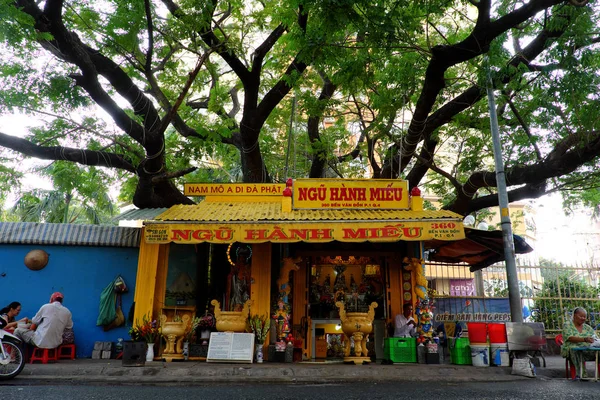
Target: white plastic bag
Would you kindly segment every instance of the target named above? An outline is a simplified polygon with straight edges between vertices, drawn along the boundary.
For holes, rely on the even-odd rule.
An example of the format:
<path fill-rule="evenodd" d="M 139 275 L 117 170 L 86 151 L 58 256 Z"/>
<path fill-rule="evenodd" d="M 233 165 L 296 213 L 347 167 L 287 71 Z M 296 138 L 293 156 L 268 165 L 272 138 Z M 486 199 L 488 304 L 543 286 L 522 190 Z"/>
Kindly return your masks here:
<path fill-rule="evenodd" d="M 528 377 L 536 377 L 535 367 L 531 361 L 529 357 L 520 359 L 516 358 L 513 359 L 512 372 L 513 375 L 516 375 Z"/>

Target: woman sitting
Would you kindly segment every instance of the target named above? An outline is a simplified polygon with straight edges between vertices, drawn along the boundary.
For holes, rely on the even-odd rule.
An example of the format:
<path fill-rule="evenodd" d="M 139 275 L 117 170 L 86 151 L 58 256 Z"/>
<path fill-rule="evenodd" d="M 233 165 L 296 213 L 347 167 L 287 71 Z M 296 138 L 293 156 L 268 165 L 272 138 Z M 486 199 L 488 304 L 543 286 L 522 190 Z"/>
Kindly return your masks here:
<path fill-rule="evenodd" d="M 585 370 L 581 371 L 581 367 L 582 361 L 588 361 L 595 360 L 595 353 L 591 351 L 572 351 L 573 348 L 589 347 L 596 337 L 595 332 L 591 326 L 585 323 L 587 316 L 587 312 L 583 307 L 578 307 L 573 310 L 572 320 L 566 322 L 563 328 L 563 333 L 564 343 L 561 348 L 561 355 L 566 358 L 569 358 L 576 371 L 576 379 L 588 377 Z"/>
<path fill-rule="evenodd" d="M 15 318 L 20 313 L 21 309 L 21 304 L 18 302 L 11 302 L 8 306 L 1 309 L 0 312 L 0 328 L 12 332 L 20 322 L 24 324 L 28 323 L 28 319 L 26 317 L 16 321 Z"/>

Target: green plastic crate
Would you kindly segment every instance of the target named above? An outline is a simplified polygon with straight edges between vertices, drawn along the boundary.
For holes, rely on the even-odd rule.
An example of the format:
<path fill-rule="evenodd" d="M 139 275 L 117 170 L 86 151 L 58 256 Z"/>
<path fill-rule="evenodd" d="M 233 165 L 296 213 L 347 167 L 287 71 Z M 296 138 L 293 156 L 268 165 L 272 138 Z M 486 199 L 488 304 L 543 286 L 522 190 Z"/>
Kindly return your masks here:
<path fill-rule="evenodd" d="M 459 349 L 464 348 L 470 346 L 470 343 L 468 338 L 455 338 L 452 347 Z"/>
<path fill-rule="evenodd" d="M 395 363 L 417 363 L 416 338 L 408 337 L 410 338 L 386 338 L 384 342 L 384 355 L 385 359 Z"/>
<path fill-rule="evenodd" d="M 452 364 L 461 365 L 472 365 L 472 359 L 470 343 L 468 338 L 459 338 L 455 339 L 453 343 L 450 343 L 449 350 Z"/>

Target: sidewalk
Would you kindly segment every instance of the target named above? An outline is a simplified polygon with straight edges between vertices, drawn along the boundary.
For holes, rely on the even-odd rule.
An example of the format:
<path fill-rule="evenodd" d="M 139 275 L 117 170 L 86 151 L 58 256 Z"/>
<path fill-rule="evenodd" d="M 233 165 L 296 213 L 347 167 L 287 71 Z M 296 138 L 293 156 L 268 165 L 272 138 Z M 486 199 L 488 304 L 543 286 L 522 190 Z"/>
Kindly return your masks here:
<path fill-rule="evenodd" d="M 154 361 L 143 367 L 123 367 L 120 360 L 105 360 L 77 359 L 48 364 L 27 364 L 21 374 L 10 383 L 15 384 L 34 380 L 67 383 L 158 384 L 172 384 L 241 383 L 248 382 L 327 383 L 357 381 L 417 381 L 448 382 L 486 382 L 528 380 L 529 378 L 512 375 L 509 367 L 478 367 L 447 364 L 436 365 L 418 364 L 402 364 L 386 365 L 378 364 L 362 365 L 322 363 L 300 363 L 224 364 L 189 361 L 183 362 L 168 362 Z M 547 368 L 541 367 L 537 368 L 538 379 L 564 379 L 564 359 L 558 356 L 547 356 Z"/>

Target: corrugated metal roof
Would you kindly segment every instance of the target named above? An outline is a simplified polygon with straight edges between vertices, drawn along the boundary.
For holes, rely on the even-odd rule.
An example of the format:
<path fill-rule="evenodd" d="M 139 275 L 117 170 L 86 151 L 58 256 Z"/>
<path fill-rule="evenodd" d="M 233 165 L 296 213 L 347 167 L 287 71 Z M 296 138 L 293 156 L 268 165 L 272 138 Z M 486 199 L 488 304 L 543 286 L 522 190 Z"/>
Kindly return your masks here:
<path fill-rule="evenodd" d="M 0 223 L 0 244 L 25 244 L 58 245 L 100 246 L 115 247 L 138 247 L 140 242 L 141 229 L 137 228 L 98 225 L 74 224 L 30 223 L 3 223 Z"/>
<path fill-rule="evenodd" d="M 294 210 L 290 212 L 282 212 L 280 203 L 220 202 L 204 202 L 197 205 L 175 205 L 153 219 L 157 221 L 187 221 L 210 222 L 250 222 L 273 221 L 343 221 L 353 220 L 358 221 L 385 220 L 416 220 L 449 219 L 463 220 L 460 215 L 450 211 L 441 210 L 437 211 L 423 210 L 425 211 L 363 209 L 334 209 Z"/>
<path fill-rule="evenodd" d="M 135 209 L 129 210 L 111 219 L 111 221 L 115 222 L 129 220 L 149 220 L 153 219 L 157 216 L 169 209 L 167 208 L 149 208 L 145 209 Z"/>

